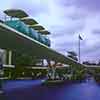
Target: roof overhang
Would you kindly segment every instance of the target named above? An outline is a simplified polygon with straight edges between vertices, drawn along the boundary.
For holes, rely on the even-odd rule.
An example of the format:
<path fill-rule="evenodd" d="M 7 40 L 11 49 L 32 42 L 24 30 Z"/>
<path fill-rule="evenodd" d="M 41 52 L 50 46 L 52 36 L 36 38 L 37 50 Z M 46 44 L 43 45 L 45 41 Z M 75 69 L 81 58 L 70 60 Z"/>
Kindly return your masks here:
<path fill-rule="evenodd" d="M 33 25 L 38 24 L 38 22 L 31 18 L 24 18 L 20 20 L 23 21 L 25 24 L 29 25 Z"/>
<path fill-rule="evenodd" d="M 2 23 L 0 23 L 0 48 L 4 49 L 8 49 L 14 51 L 14 50 L 29 54 L 42 59 L 42 58 L 45 59 L 53 60 L 57 62 L 59 62 L 70 65 L 73 65 L 77 67 L 77 66 L 84 67 L 86 66 L 82 64 L 81 64 L 70 58 L 69 58 L 58 52 L 43 44 L 27 36 L 22 33 L 19 32 L 12 28 L 11 28 L 8 26 Z"/>
<path fill-rule="evenodd" d="M 24 10 L 16 9 L 8 9 L 3 12 L 9 16 L 13 17 L 20 18 L 28 17 L 28 14 L 23 11 Z"/>
<path fill-rule="evenodd" d="M 50 35 L 50 32 L 46 30 L 38 30 L 40 31 L 37 31 L 43 35 Z"/>
<path fill-rule="evenodd" d="M 46 29 L 42 26 L 38 24 L 39 25 L 30 25 L 29 27 L 33 28 L 33 29 L 38 31 L 43 30 L 44 30 Z"/>

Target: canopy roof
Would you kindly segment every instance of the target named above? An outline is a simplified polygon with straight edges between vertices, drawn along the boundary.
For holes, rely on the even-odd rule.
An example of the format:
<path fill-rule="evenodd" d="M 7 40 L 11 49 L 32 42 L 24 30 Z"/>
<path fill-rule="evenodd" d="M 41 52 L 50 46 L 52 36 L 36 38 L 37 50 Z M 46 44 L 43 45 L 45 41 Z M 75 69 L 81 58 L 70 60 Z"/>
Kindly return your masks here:
<path fill-rule="evenodd" d="M 29 17 L 28 16 L 23 10 L 17 9 L 8 9 L 3 12 L 9 16 L 19 18 Z"/>
<path fill-rule="evenodd" d="M 38 31 L 38 32 L 44 35 L 49 35 L 51 33 L 49 31 L 45 30 L 42 30 Z"/>
<path fill-rule="evenodd" d="M 40 31 L 41 30 L 45 30 L 45 28 L 43 26 L 39 25 L 31 25 L 30 27 L 34 29 L 35 30 Z"/>
<path fill-rule="evenodd" d="M 23 21 L 25 24 L 29 25 L 33 25 L 38 24 L 38 22 L 31 18 L 24 18 L 20 20 Z"/>
<path fill-rule="evenodd" d="M 12 28 L 11 28 L 8 26 L 2 23 L 0 23 L 0 48 L 9 50 L 16 51 L 29 54 L 29 55 L 33 55 L 33 56 L 38 58 L 41 59 L 46 59 L 51 60 L 62 63 L 75 66 L 76 67 L 80 66 L 81 67 L 86 67 L 86 65 L 81 64 L 74 60 L 58 52 L 43 44 L 27 36 L 22 33 L 19 32 Z"/>

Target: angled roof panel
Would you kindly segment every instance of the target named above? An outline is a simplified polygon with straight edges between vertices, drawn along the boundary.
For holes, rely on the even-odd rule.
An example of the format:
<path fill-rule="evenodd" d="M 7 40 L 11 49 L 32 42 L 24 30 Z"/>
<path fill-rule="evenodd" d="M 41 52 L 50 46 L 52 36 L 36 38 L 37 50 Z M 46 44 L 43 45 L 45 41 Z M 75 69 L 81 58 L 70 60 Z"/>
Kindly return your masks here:
<path fill-rule="evenodd" d="M 25 24 L 29 25 L 33 25 L 38 24 L 38 22 L 31 18 L 24 18 L 20 20 L 23 21 Z"/>
<path fill-rule="evenodd" d="M 40 31 L 41 30 L 45 30 L 45 28 L 43 26 L 39 25 L 33 25 L 29 27 L 33 28 L 35 30 Z"/>
<path fill-rule="evenodd" d="M 44 30 L 37 31 L 43 35 L 49 35 L 51 33 L 49 31 L 45 30 Z"/>
<path fill-rule="evenodd" d="M 28 16 L 23 10 L 17 9 L 8 9 L 3 12 L 9 16 L 19 18 L 29 17 Z"/>

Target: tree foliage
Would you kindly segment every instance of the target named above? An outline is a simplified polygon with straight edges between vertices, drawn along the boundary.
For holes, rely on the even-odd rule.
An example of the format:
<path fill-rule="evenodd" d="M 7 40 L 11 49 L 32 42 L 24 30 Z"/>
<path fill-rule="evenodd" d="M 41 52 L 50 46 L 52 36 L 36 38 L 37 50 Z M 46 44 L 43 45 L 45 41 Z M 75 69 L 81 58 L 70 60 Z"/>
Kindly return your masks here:
<path fill-rule="evenodd" d="M 21 65 L 25 66 L 30 65 L 36 65 L 37 62 L 38 64 L 41 60 L 31 55 L 25 53 L 19 52 L 14 52 L 13 59 L 13 64 L 16 65 Z"/>

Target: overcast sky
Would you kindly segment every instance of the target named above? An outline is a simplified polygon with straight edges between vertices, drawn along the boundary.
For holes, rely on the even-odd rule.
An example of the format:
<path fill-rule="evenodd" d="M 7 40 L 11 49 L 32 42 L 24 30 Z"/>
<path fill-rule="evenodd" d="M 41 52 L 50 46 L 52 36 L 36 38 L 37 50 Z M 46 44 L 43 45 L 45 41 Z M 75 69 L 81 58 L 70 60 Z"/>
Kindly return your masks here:
<path fill-rule="evenodd" d="M 3 15 L 2 11 L 9 8 L 16 8 L 25 10 L 29 15 L 35 19 L 42 25 L 51 32 L 50 38 L 51 40 L 52 45 L 51 47 L 56 50 L 64 54 L 66 54 L 66 52 L 70 50 L 78 53 L 78 36 L 80 33 L 83 39 L 81 42 L 81 59 L 84 60 L 88 60 L 95 61 L 100 59 L 100 0 L 4 0 L 0 5 L 0 14 L 2 19 Z"/>

